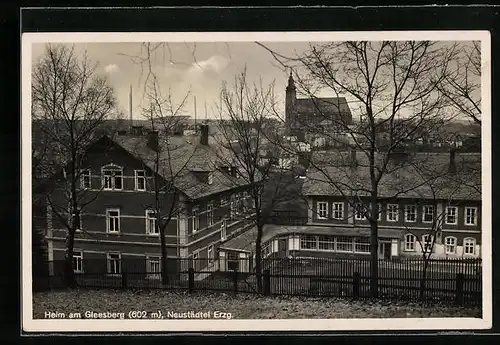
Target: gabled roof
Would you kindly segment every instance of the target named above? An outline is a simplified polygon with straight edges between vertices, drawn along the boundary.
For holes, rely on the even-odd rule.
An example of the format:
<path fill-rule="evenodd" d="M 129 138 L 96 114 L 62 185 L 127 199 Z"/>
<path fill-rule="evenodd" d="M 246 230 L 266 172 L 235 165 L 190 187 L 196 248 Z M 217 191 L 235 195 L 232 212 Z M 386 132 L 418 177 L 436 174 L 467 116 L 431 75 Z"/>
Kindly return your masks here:
<path fill-rule="evenodd" d="M 325 115 L 336 114 L 346 114 L 351 115 L 351 111 L 348 105 L 346 98 L 342 97 L 331 97 L 327 98 L 297 98 L 295 103 L 296 107 L 295 108 L 299 115 L 303 113 L 317 113 Z"/>
<path fill-rule="evenodd" d="M 177 137 L 175 136 L 168 137 L 168 143 L 161 135 L 159 139 L 160 151 L 160 167 L 157 172 L 165 179 L 173 179 L 175 187 L 191 199 L 196 199 L 213 194 L 236 188 L 247 184 L 246 179 L 233 177 L 225 172 L 219 170 L 221 164 L 220 147 L 210 139 L 208 145 L 203 145 L 199 143 L 199 137 L 195 136 L 188 137 L 182 136 Z M 155 171 L 156 159 L 156 153 L 147 144 L 147 136 L 134 136 L 124 135 L 122 136 L 116 136 L 113 141 L 143 163 L 150 170 Z M 203 183 L 196 175 L 201 172 L 211 173 L 212 184 Z"/>
<path fill-rule="evenodd" d="M 450 153 L 428 153 L 416 153 L 392 159 L 379 183 L 378 194 L 380 198 L 409 198 L 451 200 L 481 200 L 481 155 L 472 153 L 455 153 L 456 172 L 451 174 L 448 170 L 450 162 Z M 371 184 L 368 158 L 364 152 L 356 152 L 356 159 L 357 165 L 351 165 L 352 157 L 350 152 L 324 152 L 313 154 L 313 166 L 308 173 L 302 191 L 304 195 L 315 196 L 350 196 L 354 193 L 359 196 L 370 196 Z M 379 153 L 375 155 L 376 169 L 381 168 L 385 154 Z"/>

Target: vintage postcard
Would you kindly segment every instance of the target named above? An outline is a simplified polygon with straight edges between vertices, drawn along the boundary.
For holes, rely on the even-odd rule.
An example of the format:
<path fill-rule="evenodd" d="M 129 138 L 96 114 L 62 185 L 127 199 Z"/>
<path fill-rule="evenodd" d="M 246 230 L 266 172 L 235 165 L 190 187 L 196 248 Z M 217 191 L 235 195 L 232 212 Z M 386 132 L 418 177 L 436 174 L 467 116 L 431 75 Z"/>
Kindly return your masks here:
<path fill-rule="evenodd" d="M 492 327 L 491 118 L 491 68 L 490 33 L 485 31 L 380 31 L 370 32 L 27 33 L 22 36 L 22 323 L 25 332 L 144 332 L 420 330 L 478 330 Z"/>

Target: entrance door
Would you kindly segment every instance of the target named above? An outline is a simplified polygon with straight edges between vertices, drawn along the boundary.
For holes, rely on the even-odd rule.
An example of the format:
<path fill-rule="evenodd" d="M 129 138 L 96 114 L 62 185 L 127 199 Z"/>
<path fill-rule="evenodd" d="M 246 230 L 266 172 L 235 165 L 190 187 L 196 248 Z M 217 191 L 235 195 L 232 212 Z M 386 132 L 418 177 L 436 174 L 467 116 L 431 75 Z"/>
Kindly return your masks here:
<path fill-rule="evenodd" d="M 390 259 L 391 257 L 391 242 L 387 242 L 385 241 L 383 242 L 379 242 L 378 253 L 379 260 L 380 259 Z"/>
<path fill-rule="evenodd" d="M 278 241 L 278 257 L 284 258 L 288 257 L 288 250 L 287 245 L 288 239 L 286 238 L 279 238 Z"/>

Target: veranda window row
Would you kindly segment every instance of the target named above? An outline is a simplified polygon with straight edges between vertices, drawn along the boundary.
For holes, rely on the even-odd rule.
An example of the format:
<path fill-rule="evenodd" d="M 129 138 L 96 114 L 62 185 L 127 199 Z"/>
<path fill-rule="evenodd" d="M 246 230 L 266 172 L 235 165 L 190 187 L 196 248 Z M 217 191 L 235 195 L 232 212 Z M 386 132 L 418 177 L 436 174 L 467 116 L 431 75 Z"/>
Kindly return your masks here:
<path fill-rule="evenodd" d="M 348 253 L 370 253 L 370 237 L 328 236 L 305 235 L 300 237 L 300 248 L 303 250 L 311 250 L 326 251 Z"/>

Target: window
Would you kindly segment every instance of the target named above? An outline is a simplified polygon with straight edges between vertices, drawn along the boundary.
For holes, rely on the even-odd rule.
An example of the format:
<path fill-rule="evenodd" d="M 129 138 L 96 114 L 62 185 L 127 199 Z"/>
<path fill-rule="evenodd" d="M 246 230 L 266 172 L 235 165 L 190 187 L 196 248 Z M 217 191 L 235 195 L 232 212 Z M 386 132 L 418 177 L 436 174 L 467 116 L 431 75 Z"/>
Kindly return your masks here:
<path fill-rule="evenodd" d="M 378 209 L 377 220 L 379 221 L 381 220 L 382 210 L 382 205 L 380 204 L 378 204 Z"/>
<path fill-rule="evenodd" d="M 456 249 L 457 239 L 454 237 L 446 237 L 445 240 L 445 253 L 448 254 L 454 254 L 456 253 Z"/>
<path fill-rule="evenodd" d="M 192 229 L 193 233 L 194 233 L 199 230 L 199 212 L 198 208 L 193 208 L 192 211 Z"/>
<path fill-rule="evenodd" d="M 370 243 L 370 238 L 366 237 L 363 237 L 359 238 L 355 238 L 354 241 L 354 251 L 357 253 L 370 253 L 371 244 Z"/>
<path fill-rule="evenodd" d="M 352 237 L 340 236 L 341 237 L 337 237 L 336 250 L 339 252 L 352 252 L 353 250 L 353 239 Z"/>
<path fill-rule="evenodd" d="M 404 238 L 404 250 L 407 251 L 415 251 L 415 245 L 416 239 L 414 235 L 412 234 L 406 234 Z"/>
<path fill-rule="evenodd" d="M 111 274 L 120 274 L 121 272 L 121 258 L 119 253 L 108 253 L 107 260 L 108 258 L 108 273 Z"/>
<path fill-rule="evenodd" d="M 319 248 L 319 250 L 325 250 L 334 251 L 335 249 L 335 239 L 334 237 L 324 236 L 319 236 L 318 242 Z"/>
<path fill-rule="evenodd" d="M 213 175 L 212 173 L 208 173 L 207 180 L 207 182 L 210 186 L 213 182 Z"/>
<path fill-rule="evenodd" d="M 398 205 L 396 204 L 388 204 L 387 207 L 387 221 L 392 222 L 397 222 L 399 218 L 398 211 Z"/>
<path fill-rule="evenodd" d="M 108 209 L 107 211 L 106 209 L 107 227 L 107 232 L 110 233 L 118 233 L 120 230 L 120 213 L 118 209 Z"/>
<path fill-rule="evenodd" d="M 452 207 L 448 206 L 450 207 L 446 207 L 446 217 L 445 222 L 446 224 L 455 225 L 457 224 L 457 207 Z"/>
<path fill-rule="evenodd" d="M 83 252 L 81 251 L 74 251 L 73 254 L 73 269 L 75 273 L 83 273 Z"/>
<path fill-rule="evenodd" d="M 149 257 L 147 258 L 146 267 L 148 275 L 146 276 L 150 279 L 160 279 L 161 275 L 161 261 L 159 257 L 156 257 L 152 256 L 154 257 Z"/>
<path fill-rule="evenodd" d="M 121 190 L 122 188 L 122 169 L 118 167 L 112 167 L 108 168 L 104 168 L 102 169 L 103 179 L 102 181 L 103 185 L 103 189 L 108 190 Z"/>
<path fill-rule="evenodd" d="M 208 226 L 212 226 L 214 222 L 213 204 L 211 203 L 210 202 L 207 206 L 207 212 L 206 210 L 207 220 L 207 224 Z"/>
<path fill-rule="evenodd" d="M 327 219 L 328 215 L 328 203 L 326 202 L 317 202 L 317 209 L 318 219 Z"/>
<path fill-rule="evenodd" d="M 262 248 L 262 258 L 265 258 L 272 254 L 271 242 L 267 242 L 269 243 L 265 243 Z"/>
<path fill-rule="evenodd" d="M 405 205 L 405 222 L 416 222 L 417 217 L 417 213 L 416 206 L 414 205 Z"/>
<path fill-rule="evenodd" d="M 237 201 L 235 197 L 231 197 L 230 210 L 230 214 L 231 218 L 234 218 L 238 211 L 237 210 Z"/>
<path fill-rule="evenodd" d="M 72 214 L 71 221 L 74 222 L 74 227 L 76 232 L 80 232 L 82 228 L 82 223 L 81 210 L 78 208 L 77 208 L 75 213 Z"/>
<path fill-rule="evenodd" d="M 464 254 L 467 255 L 474 255 L 475 253 L 476 240 L 473 238 L 465 238 L 464 241 Z"/>
<path fill-rule="evenodd" d="M 477 225 L 477 208 L 475 207 L 465 207 L 465 225 Z"/>
<path fill-rule="evenodd" d="M 81 188 L 86 189 L 90 189 L 91 187 L 91 171 L 88 169 L 84 170 L 83 171 L 82 169 L 80 178 L 81 180 Z"/>
<path fill-rule="evenodd" d="M 146 189 L 146 180 L 145 171 L 143 170 L 135 170 L 135 189 L 138 191 L 145 191 Z"/>
<path fill-rule="evenodd" d="M 338 219 L 340 220 L 344 218 L 344 214 L 343 209 L 344 204 L 342 203 L 333 203 L 333 217 L 334 219 Z"/>
<path fill-rule="evenodd" d="M 212 264 L 214 261 L 214 247 L 213 245 L 209 245 L 207 248 L 207 256 L 209 264 Z"/>
<path fill-rule="evenodd" d="M 201 263 L 199 259 L 199 252 L 197 251 L 198 252 L 193 252 L 192 257 L 193 269 L 194 267 L 195 271 L 199 271 L 201 267 L 200 266 Z"/>
<path fill-rule="evenodd" d="M 432 223 L 434 219 L 434 206 L 430 205 L 424 205 L 423 207 L 422 222 L 427 223 Z"/>
<path fill-rule="evenodd" d="M 227 235 L 227 228 L 226 219 L 223 219 L 221 223 L 221 241 L 224 241 L 226 239 Z"/>
<path fill-rule="evenodd" d="M 422 238 L 423 251 L 426 253 L 430 252 L 432 251 L 433 241 L 433 236 L 431 235 L 423 235 Z"/>
<path fill-rule="evenodd" d="M 303 249 L 317 249 L 317 240 L 316 236 L 305 235 L 300 237 L 300 248 Z"/>
<path fill-rule="evenodd" d="M 146 213 L 146 233 L 150 235 L 157 235 L 159 234 L 159 230 L 157 227 L 157 219 L 155 211 L 151 210 L 147 210 Z"/>
<path fill-rule="evenodd" d="M 365 220 L 365 214 L 364 205 L 360 203 L 356 203 L 354 208 L 355 214 L 355 219 L 358 220 Z"/>

